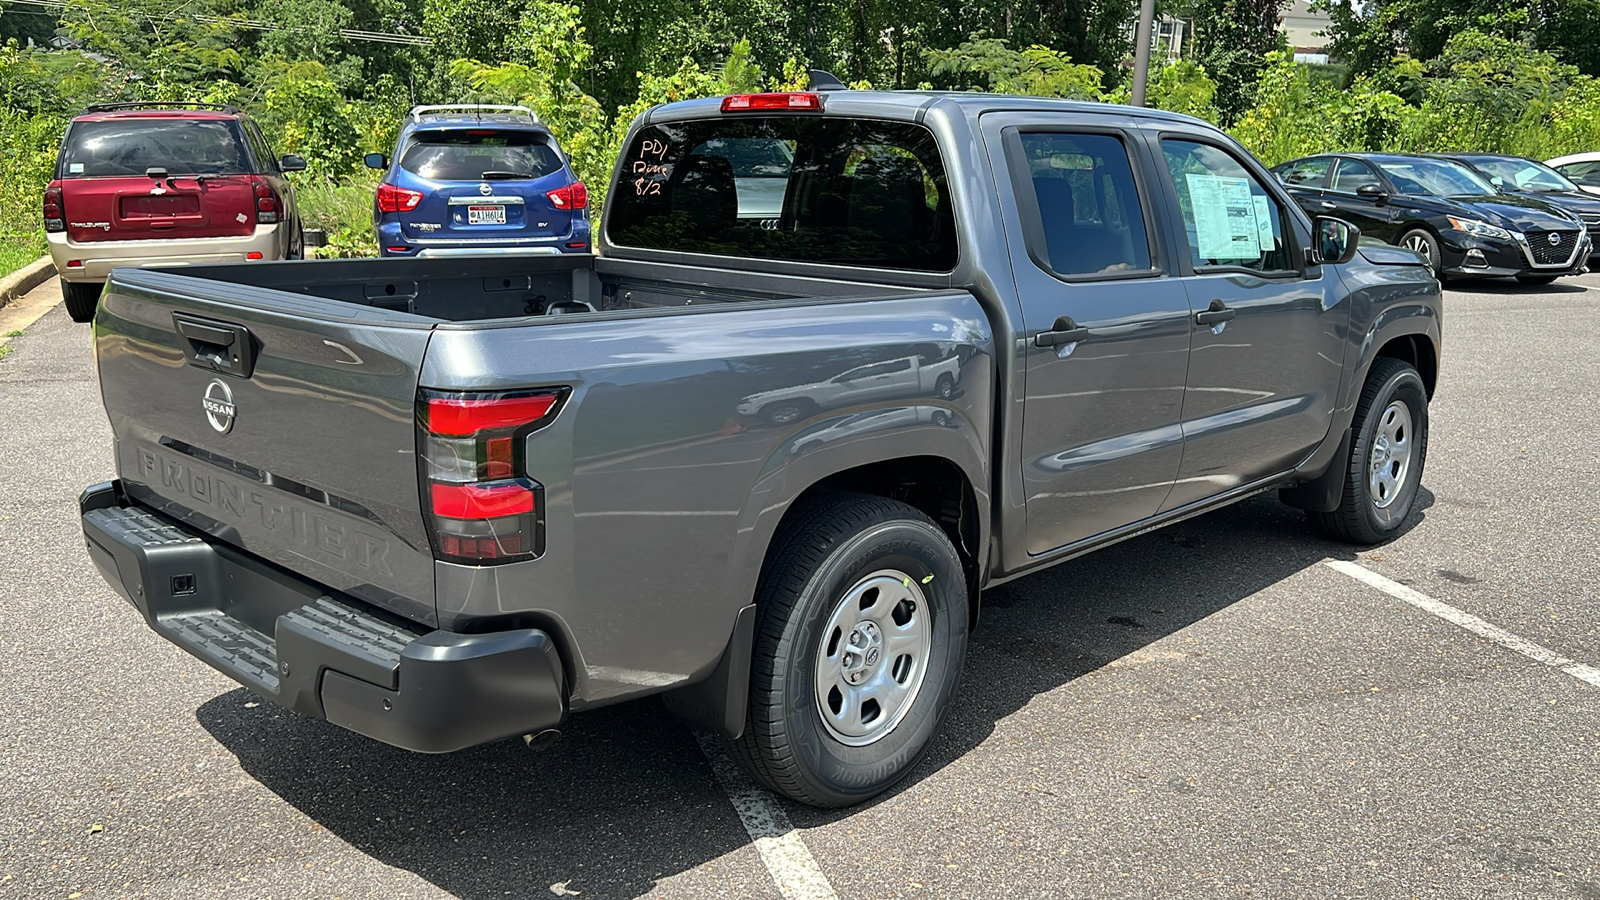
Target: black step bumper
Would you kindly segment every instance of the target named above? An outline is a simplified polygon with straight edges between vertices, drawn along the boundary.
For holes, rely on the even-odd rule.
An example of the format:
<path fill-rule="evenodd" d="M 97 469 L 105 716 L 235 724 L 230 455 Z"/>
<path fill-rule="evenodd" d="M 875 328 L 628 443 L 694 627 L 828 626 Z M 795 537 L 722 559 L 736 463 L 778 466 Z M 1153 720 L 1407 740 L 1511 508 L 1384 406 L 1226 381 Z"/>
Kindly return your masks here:
<path fill-rule="evenodd" d="M 87 552 L 108 583 L 135 607 L 156 632 L 250 689 L 281 705 L 399 747 L 436 754 L 552 727 L 560 723 L 566 708 L 565 674 L 559 654 L 548 634 L 535 628 L 476 634 L 426 630 L 363 606 L 238 550 L 189 531 L 129 502 L 115 481 L 90 487 L 79 499 Z"/>

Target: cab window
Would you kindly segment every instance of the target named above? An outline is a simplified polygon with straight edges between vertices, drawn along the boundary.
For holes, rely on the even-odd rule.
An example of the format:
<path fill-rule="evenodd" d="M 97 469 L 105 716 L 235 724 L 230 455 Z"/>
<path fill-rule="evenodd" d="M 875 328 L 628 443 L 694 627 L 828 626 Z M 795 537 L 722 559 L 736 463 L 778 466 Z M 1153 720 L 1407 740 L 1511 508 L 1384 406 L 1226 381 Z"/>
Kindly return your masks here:
<path fill-rule="evenodd" d="M 1152 256 L 1144 216 L 1126 148 L 1119 137 L 1108 134 L 1041 132 L 1022 132 L 1010 149 L 1022 208 L 1031 255 L 1042 267 L 1062 277 L 1135 275 L 1152 271 Z"/>
<path fill-rule="evenodd" d="M 1284 209 L 1248 169 L 1226 151 L 1212 145 L 1180 139 L 1162 139 L 1163 154 L 1181 210 L 1186 240 L 1194 268 L 1198 271 L 1221 268 L 1242 269 L 1269 274 L 1294 270 Z"/>

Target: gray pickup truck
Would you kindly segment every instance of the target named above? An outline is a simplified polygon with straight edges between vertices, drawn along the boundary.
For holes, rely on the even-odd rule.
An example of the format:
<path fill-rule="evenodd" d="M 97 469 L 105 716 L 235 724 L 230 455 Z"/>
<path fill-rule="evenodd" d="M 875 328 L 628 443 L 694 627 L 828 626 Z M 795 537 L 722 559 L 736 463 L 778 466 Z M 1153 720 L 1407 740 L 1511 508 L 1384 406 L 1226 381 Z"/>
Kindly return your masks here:
<path fill-rule="evenodd" d="M 1381 542 L 1404 526 L 1422 476 L 1442 332 L 1439 283 L 1415 253 L 1363 244 L 1345 222 L 1308 218 L 1260 164 L 1220 131 L 1195 119 L 1139 109 L 989 95 L 841 91 L 702 99 L 652 109 L 632 125 L 605 208 L 597 256 L 265 263 L 114 271 L 94 322 L 95 345 L 119 479 L 87 489 L 80 502 L 89 556 L 156 632 L 271 701 L 400 747 L 435 753 L 555 729 L 569 713 L 655 693 L 693 725 L 721 734 L 734 756 L 771 789 L 811 805 L 851 805 L 883 791 L 910 772 L 953 702 L 982 589 L 1269 489 L 1308 513 L 1310 526 L 1347 542 Z M 733 159 L 781 158 L 787 167 L 738 178 Z"/>

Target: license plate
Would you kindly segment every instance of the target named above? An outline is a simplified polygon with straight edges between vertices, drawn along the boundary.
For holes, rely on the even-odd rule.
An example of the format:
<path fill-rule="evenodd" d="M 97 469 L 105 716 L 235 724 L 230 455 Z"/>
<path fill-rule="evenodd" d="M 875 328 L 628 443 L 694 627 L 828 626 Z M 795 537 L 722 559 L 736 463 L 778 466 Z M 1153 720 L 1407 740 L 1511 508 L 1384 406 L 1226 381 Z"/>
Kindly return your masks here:
<path fill-rule="evenodd" d="M 501 205 L 470 205 L 467 211 L 467 221 L 469 225 L 506 224 L 506 207 Z"/>

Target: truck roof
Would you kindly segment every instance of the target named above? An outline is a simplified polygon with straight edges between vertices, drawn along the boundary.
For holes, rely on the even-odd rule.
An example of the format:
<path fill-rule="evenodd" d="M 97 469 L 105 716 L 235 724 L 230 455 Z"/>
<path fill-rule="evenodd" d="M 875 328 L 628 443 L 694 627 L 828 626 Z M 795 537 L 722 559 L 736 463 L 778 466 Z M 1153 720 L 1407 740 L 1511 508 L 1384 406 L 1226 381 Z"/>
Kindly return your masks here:
<path fill-rule="evenodd" d="M 900 91 L 835 90 L 822 92 L 824 113 L 912 120 L 920 120 L 923 111 L 936 104 L 952 104 L 969 116 L 1002 111 L 1044 111 L 1143 118 L 1215 129 L 1213 124 L 1191 116 L 1159 110 L 1098 102 L 1029 96 L 961 91 L 904 90 Z M 701 117 L 721 112 L 721 96 L 669 103 L 653 108 L 644 114 L 643 123 Z"/>

